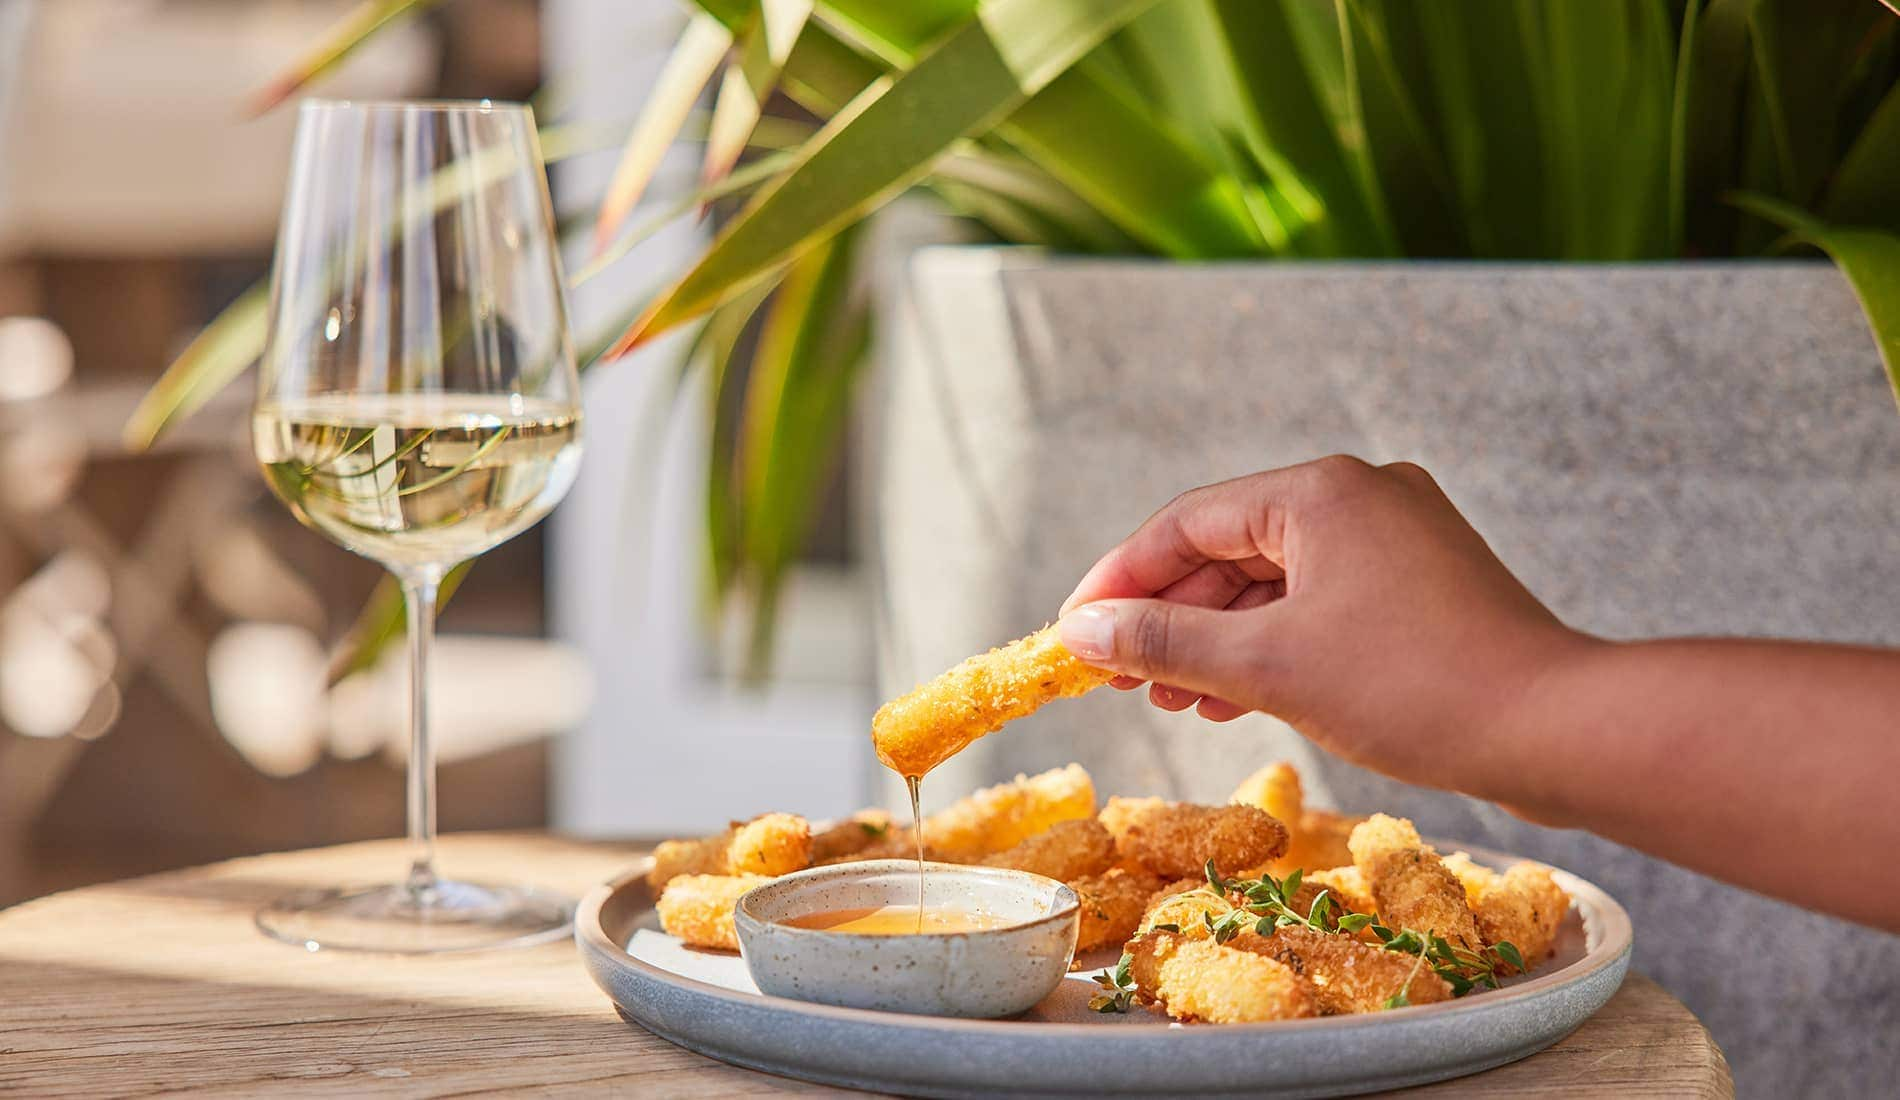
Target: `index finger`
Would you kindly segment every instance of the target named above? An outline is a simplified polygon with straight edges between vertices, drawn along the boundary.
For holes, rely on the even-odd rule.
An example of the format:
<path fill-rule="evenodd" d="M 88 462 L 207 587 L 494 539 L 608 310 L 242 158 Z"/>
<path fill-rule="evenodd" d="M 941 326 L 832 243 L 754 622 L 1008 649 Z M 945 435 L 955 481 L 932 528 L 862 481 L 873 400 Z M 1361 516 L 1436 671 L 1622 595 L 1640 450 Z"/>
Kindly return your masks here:
<path fill-rule="evenodd" d="M 1209 562 L 1260 559 L 1284 574 L 1284 533 L 1289 504 L 1299 485 L 1301 466 L 1263 472 L 1191 490 L 1175 498 L 1094 564 L 1062 606 L 1063 614 L 1078 605 L 1102 599 L 1151 597 Z"/>

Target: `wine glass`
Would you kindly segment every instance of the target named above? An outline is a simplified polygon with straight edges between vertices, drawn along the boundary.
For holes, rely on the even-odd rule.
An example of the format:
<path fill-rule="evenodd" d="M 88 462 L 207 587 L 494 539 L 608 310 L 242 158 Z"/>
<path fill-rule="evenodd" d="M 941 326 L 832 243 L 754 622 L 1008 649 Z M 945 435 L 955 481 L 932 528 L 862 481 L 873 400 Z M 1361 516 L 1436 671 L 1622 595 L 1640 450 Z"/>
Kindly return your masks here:
<path fill-rule="evenodd" d="M 547 187 L 532 114 L 526 106 L 492 103 L 318 102 L 302 105 L 274 266 L 269 328 L 253 416 L 253 446 L 270 488 L 304 525 L 387 568 L 400 583 L 406 602 L 411 689 L 407 816 L 412 861 L 402 881 L 368 887 L 313 890 L 272 903 L 256 915 L 264 933 L 308 948 L 424 953 L 536 942 L 562 935 L 572 919 L 571 901 L 533 888 L 452 880 L 436 873 L 434 763 L 428 722 L 427 679 L 438 588 L 451 569 L 531 527 L 569 491 L 580 459 L 580 398 Z"/>

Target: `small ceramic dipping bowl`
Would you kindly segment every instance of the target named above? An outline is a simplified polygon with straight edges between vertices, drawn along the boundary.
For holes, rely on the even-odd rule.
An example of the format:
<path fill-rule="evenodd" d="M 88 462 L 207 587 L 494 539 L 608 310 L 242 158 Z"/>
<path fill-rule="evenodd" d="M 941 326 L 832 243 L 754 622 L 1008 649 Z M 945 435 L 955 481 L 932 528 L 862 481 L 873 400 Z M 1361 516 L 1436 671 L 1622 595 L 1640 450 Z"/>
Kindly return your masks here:
<path fill-rule="evenodd" d="M 765 994 L 840 1006 L 929 1015 L 990 1018 L 1025 1012 L 1053 991 L 1067 972 L 1076 943 L 1080 909 L 1077 895 L 1065 884 L 1037 875 L 1005 869 L 935 863 L 924 864 L 924 906 L 983 911 L 1009 922 L 1002 927 L 974 931 L 887 935 L 802 928 L 780 922 L 831 910 L 917 905 L 920 865 L 910 860 L 876 860 L 813 868 L 781 877 L 742 896 L 734 913 L 742 954 L 755 984 Z"/>

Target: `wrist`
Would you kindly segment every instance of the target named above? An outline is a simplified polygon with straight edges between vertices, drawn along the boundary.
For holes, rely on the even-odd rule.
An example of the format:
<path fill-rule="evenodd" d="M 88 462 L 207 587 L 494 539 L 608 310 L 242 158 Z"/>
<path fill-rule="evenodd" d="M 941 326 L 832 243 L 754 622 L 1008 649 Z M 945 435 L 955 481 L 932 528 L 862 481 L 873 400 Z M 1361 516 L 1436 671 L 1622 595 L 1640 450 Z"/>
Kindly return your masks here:
<path fill-rule="evenodd" d="M 1512 672 L 1502 679 L 1501 689 L 1474 725 L 1487 766 L 1474 771 L 1478 781 L 1468 793 L 1499 804 L 1517 816 L 1538 824 L 1564 827 L 1571 817 L 1563 796 L 1566 772 L 1581 762 L 1567 759 L 1576 742 L 1560 719 L 1565 710 L 1564 695 L 1583 669 L 1617 644 L 1559 625 L 1518 646 Z"/>

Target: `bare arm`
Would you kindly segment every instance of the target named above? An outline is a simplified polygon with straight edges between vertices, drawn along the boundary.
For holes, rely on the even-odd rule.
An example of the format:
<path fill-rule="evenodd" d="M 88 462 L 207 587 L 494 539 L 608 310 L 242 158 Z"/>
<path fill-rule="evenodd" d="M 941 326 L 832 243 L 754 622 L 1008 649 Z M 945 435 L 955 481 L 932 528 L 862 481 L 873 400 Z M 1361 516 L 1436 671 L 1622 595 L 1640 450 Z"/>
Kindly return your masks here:
<path fill-rule="evenodd" d="M 1083 658 L 1125 674 L 1118 687 L 1148 682 L 1155 705 L 1225 720 L 1255 709 L 1277 714 L 1333 753 L 1394 777 L 1491 799 L 1532 820 L 1593 831 L 1728 881 L 1878 927 L 1900 931 L 1900 740 L 1900 653 L 1842 646 L 1712 640 L 1612 644 L 1567 629 L 1516 581 L 1422 470 L 1406 464 L 1375 469 L 1352 459 L 1330 459 L 1195 490 L 1171 503 L 1095 565 L 1064 607 L 1063 640 Z"/>

